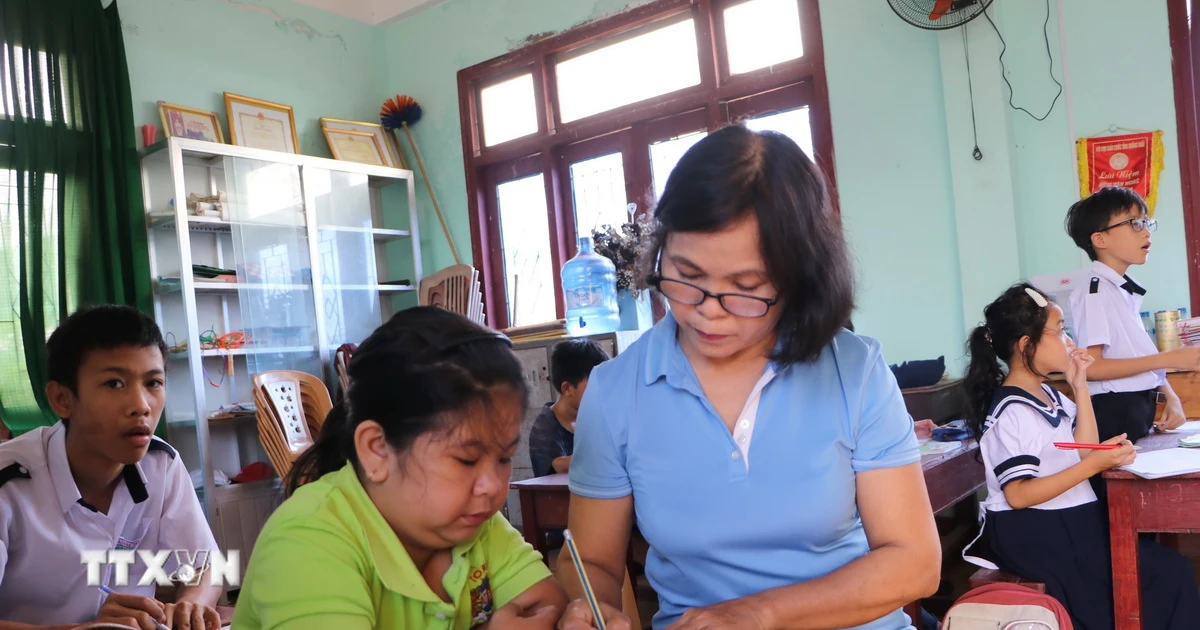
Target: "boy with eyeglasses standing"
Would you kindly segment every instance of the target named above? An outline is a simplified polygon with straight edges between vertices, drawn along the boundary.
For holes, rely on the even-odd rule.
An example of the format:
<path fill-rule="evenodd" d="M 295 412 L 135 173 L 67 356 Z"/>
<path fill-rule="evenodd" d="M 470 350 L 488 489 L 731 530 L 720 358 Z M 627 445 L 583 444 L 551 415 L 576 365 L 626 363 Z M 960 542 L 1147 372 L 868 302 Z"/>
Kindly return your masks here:
<path fill-rule="evenodd" d="M 1128 267 L 1146 263 L 1157 221 L 1148 218 L 1145 201 L 1135 191 L 1122 187 L 1106 187 L 1071 205 L 1066 218 L 1066 231 L 1092 261 L 1090 281 L 1073 292 L 1069 299 L 1071 322 L 1078 347 L 1086 348 L 1095 360 L 1088 373 L 1100 442 L 1124 433 L 1134 442 L 1152 429 L 1175 429 L 1186 421 L 1180 401 L 1165 378 L 1165 369 L 1200 370 L 1200 347 L 1187 347 L 1161 353 L 1145 330 L 1139 315 L 1146 290 L 1127 274 Z M 1156 407 L 1161 401 L 1166 405 L 1161 417 L 1155 423 Z"/>

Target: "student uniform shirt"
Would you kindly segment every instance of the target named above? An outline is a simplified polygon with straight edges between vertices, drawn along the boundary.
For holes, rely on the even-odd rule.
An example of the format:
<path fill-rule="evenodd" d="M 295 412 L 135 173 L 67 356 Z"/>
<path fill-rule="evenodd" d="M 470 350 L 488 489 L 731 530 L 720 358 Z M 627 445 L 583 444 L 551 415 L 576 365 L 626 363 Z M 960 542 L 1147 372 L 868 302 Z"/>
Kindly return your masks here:
<path fill-rule="evenodd" d="M 433 630 L 467 630 L 487 622 L 495 611 L 551 574 L 541 557 L 499 513 L 483 523 L 471 540 L 453 547 L 453 560 L 441 583 L 453 601 L 447 603 L 434 593 L 362 486 L 352 465 L 348 465 L 304 486 L 276 510 L 260 533 L 239 597 L 232 626 L 241 630 L 328 630 L 365 630 L 371 628 L 417 628 Z"/>
<path fill-rule="evenodd" d="M 1152 355 L 1158 352 L 1156 345 L 1145 330 L 1140 316 L 1145 290 L 1127 275 L 1123 277 L 1103 263 L 1094 260 L 1088 282 L 1073 291 L 1069 298 L 1072 332 L 1078 347 L 1104 346 L 1103 357 L 1110 359 L 1126 359 Z M 1146 391 L 1165 384 L 1165 370 L 1160 369 L 1127 377 L 1090 383 L 1089 388 L 1092 395 L 1107 393 Z"/>
<path fill-rule="evenodd" d="M 637 525 L 650 544 L 646 573 L 661 602 L 653 627 L 662 630 L 687 610 L 807 581 L 833 572 L 870 552 L 856 497 L 856 476 L 863 472 L 912 464 L 920 460 L 913 424 L 877 342 L 842 330 L 812 363 L 769 366 L 731 432 L 708 401 L 676 338 L 676 321 L 669 314 L 625 352 L 593 369 L 578 417 L 575 453 L 569 475 L 572 493 L 600 500 L 632 496 Z M 903 611 L 897 610 L 859 628 L 874 630 L 897 630 L 911 627 Z"/>
<path fill-rule="evenodd" d="M 84 503 L 71 472 L 65 449 L 66 427 L 60 422 L 50 427 L 42 427 L 0 446 L 0 619 L 46 625 L 93 621 L 106 596 L 95 586 L 87 586 L 87 566 L 80 561 L 82 550 L 216 550 L 216 545 L 183 463 L 169 444 L 153 437 L 148 451 L 140 463 L 125 467 L 107 515 Z M 102 565 L 101 581 L 116 592 L 154 597 L 155 585 L 137 587 L 146 567 L 140 559 L 129 567 L 129 586 L 114 585 L 114 565 Z M 178 568 L 173 555 L 164 568 L 168 573 Z"/>
<path fill-rule="evenodd" d="M 562 457 L 572 456 L 574 451 L 574 434 L 561 425 L 553 411 L 551 403 L 547 403 L 534 421 L 529 437 L 529 453 L 534 476 L 544 476 L 554 474 L 553 460 Z"/>
<path fill-rule="evenodd" d="M 1049 407 L 1021 387 L 999 386 L 993 398 L 992 410 L 986 420 L 980 446 L 984 460 L 988 496 L 981 507 L 993 512 L 1012 510 L 1003 492 L 1004 487 L 1012 481 L 1050 476 L 1079 463 L 1081 459 L 1078 450 L 1059 450 L 1053 442 L 1075 442 L 1074 434 L 1076 409 L 1075 404 L 1044 384 L 1043 389 L 1053 402 Z M 1094 502 L 1097 498 L 1090 484 L 1084 481 L 1048 501 L 1031 507 L 1042 510 L 1058 510 Z"/>

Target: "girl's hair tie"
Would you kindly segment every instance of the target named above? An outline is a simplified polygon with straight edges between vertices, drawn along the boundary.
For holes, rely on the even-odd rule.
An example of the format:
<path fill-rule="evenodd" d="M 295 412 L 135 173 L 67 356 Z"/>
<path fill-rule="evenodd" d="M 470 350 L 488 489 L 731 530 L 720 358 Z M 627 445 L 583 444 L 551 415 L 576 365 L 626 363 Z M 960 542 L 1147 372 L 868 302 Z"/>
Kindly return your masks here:
<path fill-rule="evenodd" d="M 1025 287 L 1025 291 L 1033 300 L 1038 307 L 1043 308 L 1048 307 L 1048 302 L 1044 296 L 1036 290 L 1029 287 Z"/>

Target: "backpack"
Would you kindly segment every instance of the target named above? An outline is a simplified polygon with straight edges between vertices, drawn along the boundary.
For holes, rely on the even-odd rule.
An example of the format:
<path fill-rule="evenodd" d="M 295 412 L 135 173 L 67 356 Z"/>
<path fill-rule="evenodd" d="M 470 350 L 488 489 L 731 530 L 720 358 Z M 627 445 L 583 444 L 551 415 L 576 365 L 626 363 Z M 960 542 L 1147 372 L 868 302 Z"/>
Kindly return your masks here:
<path fill-rule="evenodd" d="M 1019 585 L 1006 583 L 995 583 L 986 585 L 969 591 L 956 601 L 947 613 L 942 625 L 942 630 L 1073 630 L 1073 626 L 1066 610 L 1059 601 L 1050 596 Z"/>

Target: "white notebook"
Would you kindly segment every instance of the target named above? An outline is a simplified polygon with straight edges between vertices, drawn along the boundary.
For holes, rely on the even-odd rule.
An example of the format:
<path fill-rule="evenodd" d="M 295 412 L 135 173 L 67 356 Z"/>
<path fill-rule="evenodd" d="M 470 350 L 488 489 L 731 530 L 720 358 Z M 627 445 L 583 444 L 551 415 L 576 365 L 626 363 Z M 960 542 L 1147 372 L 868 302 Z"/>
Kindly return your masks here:
<path fill-rule="evenodd" d="M 1171 448 L 1144 453 L 1139 453 L 1134 463 L 1120 468 L 1146 479 L 1156 479 L 1184 474 L 1200 472 L 1200 449 Z"/>

